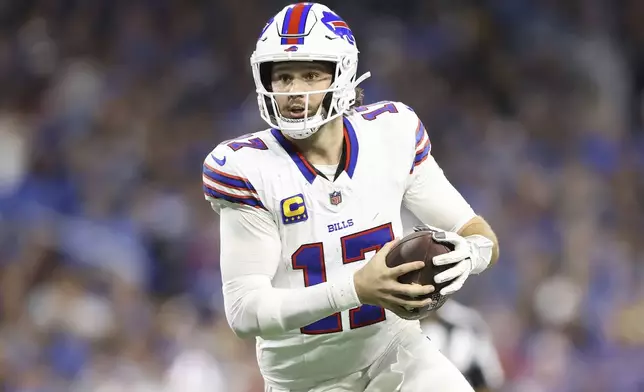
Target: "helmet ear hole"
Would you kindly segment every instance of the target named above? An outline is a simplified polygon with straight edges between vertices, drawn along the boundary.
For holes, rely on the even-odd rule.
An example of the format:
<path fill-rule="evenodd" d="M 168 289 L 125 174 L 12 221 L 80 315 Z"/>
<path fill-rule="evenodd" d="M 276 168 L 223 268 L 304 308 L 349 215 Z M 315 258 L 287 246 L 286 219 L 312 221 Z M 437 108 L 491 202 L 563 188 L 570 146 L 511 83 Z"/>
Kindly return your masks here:
<path fill-rule="evenodd" d="M 277 114 L 275 112 L 273 108 L 272 99 L 271 97 L 267 96 L 263 96 L 264 102 L 265 100 L 266 109 L 268 113 L 269 117 L 271 117 L 275 118 Z"/>
<path fill-rule="evenodd" d="M 271 78 L 273 62 L 265 62 L 260 64 L 259 65 L 259 72 L 260 80 L 265 89 L 270 92 L 272 91 L 272 87 Z"/>
<path fill-rule="evenodd" d="M 327 92 L 324 97 L 322 101 L 322 107 L 326 112 L 330 112 L 331 108 L 332 101 L 333 97 L 333 93 L 331 92 Z M 329 113 L 332 115 L 335 113 Z M 334 108 L 333 111 L 334 112 L 335 112 Z"/>

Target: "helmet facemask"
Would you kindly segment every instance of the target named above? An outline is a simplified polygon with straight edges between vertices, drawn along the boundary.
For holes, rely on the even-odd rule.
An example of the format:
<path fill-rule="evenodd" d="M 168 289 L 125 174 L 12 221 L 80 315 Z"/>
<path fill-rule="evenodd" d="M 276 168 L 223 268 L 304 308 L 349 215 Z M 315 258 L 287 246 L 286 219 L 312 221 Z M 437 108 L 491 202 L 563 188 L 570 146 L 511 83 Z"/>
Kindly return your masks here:
<path fill-rule="evenodd" d="M 286 135 L 295 139 L 304 139 L 318 131 L 320 127 L 345 113 L 354 105 L 356 98 L 355 87 L 362 81 L 370 76 L 367 72 L 356 81 L 357 57 L 344 56 L 336 61 L 329 61 L 329 59 L 318 59 L 310 58 L 289 60 L 293 61 L 317 61 L 331 64 L 333 70 L 332 83 L 327 89 L 302 92 L 273 92 L 271 86 L 271 72 L 274 61 L 256 62 L 252 64 L 254 76 L 257 88 L 258 102 L 261 117 L 272 127 L 280 130 Z M 310 97 L 319 94 L 325 94 L 316 112 L 312 115 L 306 115 L 300 119 L 295 119 L 283 116 L 275 97 L 282 96 L 299 96 L 304 98 L 304 113 L 309 113 Z"/>

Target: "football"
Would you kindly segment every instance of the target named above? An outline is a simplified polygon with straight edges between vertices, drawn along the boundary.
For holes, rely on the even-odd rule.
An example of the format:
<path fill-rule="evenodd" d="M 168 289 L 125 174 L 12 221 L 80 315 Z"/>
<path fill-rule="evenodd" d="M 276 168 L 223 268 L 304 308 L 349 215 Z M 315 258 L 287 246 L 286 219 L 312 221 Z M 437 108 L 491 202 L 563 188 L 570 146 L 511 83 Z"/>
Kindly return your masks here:
<path fill-rule="evenodd" d="M 430 297 L 435 301 L 435 305 L 430 308 L 433 310 L 441 306 L 446 301 L 445 297 L 439 294 L 440 290 L 450 284 L 451 280 L 440 284 L 434 283 L 434 277 L 441 272 L 447 270 L 453 265 L 435 266 L 432 261 L 433 257 L 453 251 L 452 244 L 436 242 L 432 237 L 433 231 L 418 231 L 410 234 L 401 239 L 400 242 L 391 249 L 386 258 L 386 263 L 388 267 L 395 267 L 407 263 L 417 261 L 424 261 L 426 266 L 421 269 L 399 276 L 398 281 L 407 284 L 434 285 L 435 291 L 425 297 Z"/>

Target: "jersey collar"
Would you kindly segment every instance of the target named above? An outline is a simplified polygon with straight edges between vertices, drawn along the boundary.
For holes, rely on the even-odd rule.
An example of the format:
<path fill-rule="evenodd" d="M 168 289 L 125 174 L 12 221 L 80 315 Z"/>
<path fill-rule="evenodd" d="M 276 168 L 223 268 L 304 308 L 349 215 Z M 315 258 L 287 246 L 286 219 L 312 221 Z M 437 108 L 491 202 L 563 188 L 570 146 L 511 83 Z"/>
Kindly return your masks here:
<path fill-rule="evenodd" d="M 359 149 L 358 139 L 352 124 L 346 117 L 343 117 L 343 131 L 344 135 L 343 150 L 336 174 L 335 179 L 344 171 L 352 179 L 356 167 Z M 297 149 L 295 145 L 288 140 L 278 129 L 271 129 L 272 134 L 281 146 L 288 154 L 299 170 L 308 182 L 312 184 L 317 176 L 326 177 L 312 166 Z"/>

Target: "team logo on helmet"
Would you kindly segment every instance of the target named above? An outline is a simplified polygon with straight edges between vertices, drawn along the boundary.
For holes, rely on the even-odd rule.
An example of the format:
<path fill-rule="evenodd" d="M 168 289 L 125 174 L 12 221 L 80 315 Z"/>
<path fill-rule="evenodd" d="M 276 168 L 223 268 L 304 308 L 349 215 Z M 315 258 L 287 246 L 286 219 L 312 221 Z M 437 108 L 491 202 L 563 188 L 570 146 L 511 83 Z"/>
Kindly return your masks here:
<path fill-rule="evenodd" d="M 268 21 L 262 30 L 258 39 L 264 38 L 263 37 L 268 28 L 270 27 L 274 20 L 274 17 Z"/>
<path fill-rule="evenodd" d="M 347 40 L 351 45 L 355 45 L 355 39 L 351 30 L 346 22 L 342 20 L 339 16 L 331 12 L 323 11 L 323 16 L 320 21 L 332 32 L 339 37 Z"/>

